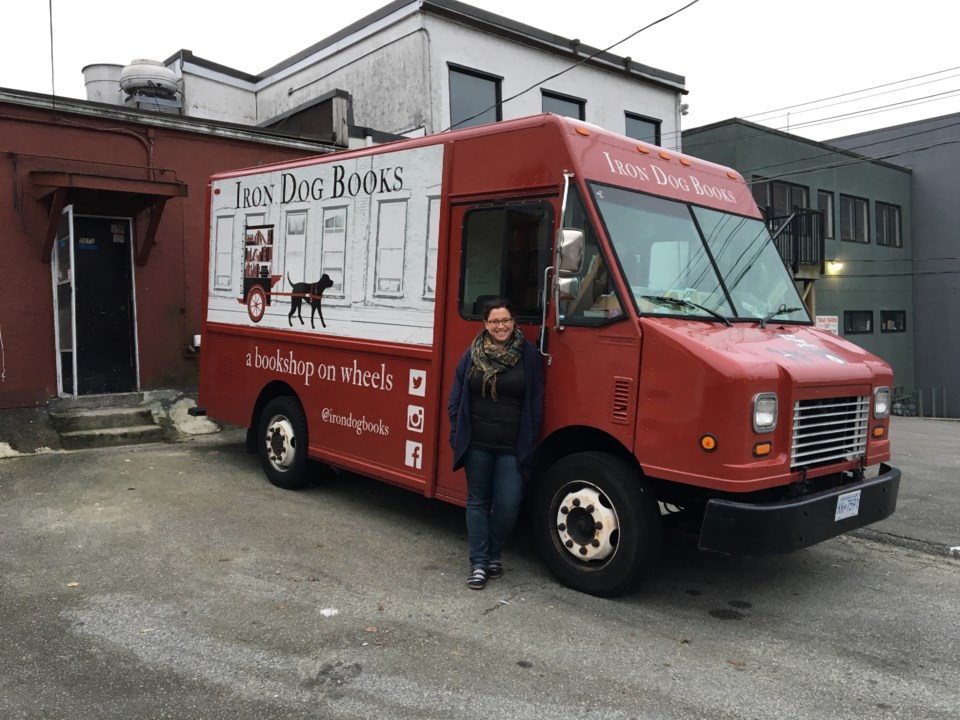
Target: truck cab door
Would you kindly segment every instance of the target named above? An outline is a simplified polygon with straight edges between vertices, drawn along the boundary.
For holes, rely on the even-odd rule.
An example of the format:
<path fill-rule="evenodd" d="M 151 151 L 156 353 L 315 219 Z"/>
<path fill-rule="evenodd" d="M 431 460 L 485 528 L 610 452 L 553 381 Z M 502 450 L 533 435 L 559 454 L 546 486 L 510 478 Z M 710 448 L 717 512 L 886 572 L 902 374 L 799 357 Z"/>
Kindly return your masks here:
<path fill-rule="evenodd" d="M 567 433 L 556 435 L 565 447 L 570 447 L 568 441 L 582 440 L 588 432 L 599 431 L 618 442 L 629 451 L 633 451 L 636 423 L 642 338 L 639 323 L 630 320 L 624 301 L 628 291 L 617 283 L 618 266 L 603 246 L 596 221 L 589 212 L 576 185 L 569 190 L 562 227 L 579 231 L 583 236 L 582 262 L 575 271 L 559 272 L 559 292 L 551 298 L 547 322 L 547 351 L 551 357 L 545 393 L 544 437 L 557 432 Z"/>
<path fill-rule="evenodd" d="M 449 280 L 442 314 L 444 326 L 441 365 L 441 436 L 439 443 L 436 495 L 460 504 L 466 501 L 466 485 L 463 471 L 452 472 L 453 458 L 449 441 L 450 427 L 447 412 L 447 400 L 454 382 L 456 366 L 478 333 L 483 330 L 483 305 L 494 297 L 504 297 L 511 301 L 517 325 L 528 339 L 536 345 L 541 325 L 544 272 L 550 262 L 559 209 L 559 196 L 508 200 L 494 200 L 451 205 L 450 240 L 446 271 Z"/>

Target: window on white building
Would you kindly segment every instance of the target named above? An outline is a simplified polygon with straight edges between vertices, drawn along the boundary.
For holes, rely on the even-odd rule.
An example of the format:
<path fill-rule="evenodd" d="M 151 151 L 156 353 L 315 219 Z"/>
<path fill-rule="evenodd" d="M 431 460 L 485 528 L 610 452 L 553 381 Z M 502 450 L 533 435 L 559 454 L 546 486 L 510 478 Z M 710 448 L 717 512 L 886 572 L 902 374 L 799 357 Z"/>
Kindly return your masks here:
<path fill-rule="evenodd" d="M 657 145 L 661 145 L 660 124 L 661 121 L 628 112 L 625 115 L 625 135 L 634 139 Z"/>
<path fill-rule="evenodd" d="M 501 78 L 468 69 L 451 67 L 449 73 L 451 129 L 460 129 L 500 121 L 502 117 L 501 108 Z"/>
<path fill-rule="evenodd" d="M 543 90 L 542 93 L 542 111 L 556 114 L 562 116 L 580 120 L 585 120 L 585 100 Z"/>

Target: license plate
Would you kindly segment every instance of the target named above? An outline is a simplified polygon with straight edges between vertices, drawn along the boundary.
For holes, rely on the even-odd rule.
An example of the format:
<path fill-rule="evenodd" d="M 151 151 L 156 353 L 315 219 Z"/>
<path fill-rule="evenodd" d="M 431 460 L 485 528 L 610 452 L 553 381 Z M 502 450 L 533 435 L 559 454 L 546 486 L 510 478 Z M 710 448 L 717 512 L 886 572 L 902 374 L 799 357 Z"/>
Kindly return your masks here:
<path fill-rule="evenodd" d="M 859 508 L 861 492 L 859 490 L 841 495 L 837 498 L 837 502 L 835 514 L 835 521 L 857 516 L 859 512 Z"/>

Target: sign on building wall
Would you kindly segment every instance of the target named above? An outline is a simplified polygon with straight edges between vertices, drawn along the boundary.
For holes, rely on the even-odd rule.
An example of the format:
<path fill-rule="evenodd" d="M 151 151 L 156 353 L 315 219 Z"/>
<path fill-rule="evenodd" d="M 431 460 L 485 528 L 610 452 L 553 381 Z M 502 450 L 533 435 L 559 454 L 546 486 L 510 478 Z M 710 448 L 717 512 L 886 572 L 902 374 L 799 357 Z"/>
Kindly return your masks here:
<path fill-rule="evenodd" d="M 828 331 L 838 336 L 838 315 L 826 315 L 820 316 L 819 314 L 816 318 L 816 327 L 820 329 Z"/>

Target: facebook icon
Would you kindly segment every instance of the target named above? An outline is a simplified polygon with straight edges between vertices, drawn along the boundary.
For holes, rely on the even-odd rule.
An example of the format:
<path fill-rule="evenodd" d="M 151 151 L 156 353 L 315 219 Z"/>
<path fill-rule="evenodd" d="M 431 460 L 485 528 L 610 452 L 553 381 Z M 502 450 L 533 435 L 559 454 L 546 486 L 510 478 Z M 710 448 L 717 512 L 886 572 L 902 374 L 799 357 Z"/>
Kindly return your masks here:
<path fill-rule="evenodd" d="M 422 444 L 411 440 L 406 440 L 406 446 L 405 465 L 420 470 L 422 465 Z"/>

